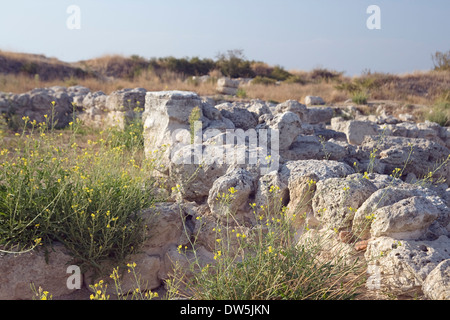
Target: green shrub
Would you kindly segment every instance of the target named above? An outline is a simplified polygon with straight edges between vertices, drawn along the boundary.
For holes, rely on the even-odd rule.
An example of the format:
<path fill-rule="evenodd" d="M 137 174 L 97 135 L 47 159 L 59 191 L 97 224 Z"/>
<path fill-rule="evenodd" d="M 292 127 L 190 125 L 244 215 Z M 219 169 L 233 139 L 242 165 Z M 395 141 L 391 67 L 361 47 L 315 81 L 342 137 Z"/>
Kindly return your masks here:
<path fill-rule="evenodd" d="M 254 84 L 270 85 L 274 85 L 278 82 L 276 80 L 271 78 L 259 76 L 258 76 L 254 78 L 251 83 Z"/>
<path fill-rule="evenodd" d="M 242 50 L 230 50 L 225 53 L 220 53 L 216 62 L 216 66 L 221 72 L 225 76 L 232 78 L 251 78 L 255 76 L 255 74 L 251 66 L 251 62 L 245 59 Z"/>
<path fill-rule="evenodd" d="M 303 85 L 307 83 L 307 79 L 306 81 L 303 77 L 296 75 L 291 75 L 291 76 L 287 78 L 284 82 L 285 83 L 292 83 L 301 84 Z"/>
<path fill-rule="evenodd" d="M 236 95 L 239 98 L 243 99 L 247 98 L 247 94 L 245 90 L 246 89 L 240 88 L 238 88 Z"/>
<path fill-rule="evenodd" d="M 213 229 L 216 239 L 214 253 L 214 263 L 205 265 L 196 259 L 196 239 L 192 240 L 191 247 L 178 247 L 179 254 L 193 257 L 190 270 L 186 270 L 176 264 L 174 275 L 167 280 L 168 298 L 184 297 L 196 300 L 276 300 L 285 299 L 289 300 L 314 299 L 350 299 L 354 297 L 357 287 L 361 284 L 356 281 L 347 281 L 346 277 L 352 274 L 364 274 L 354 264 L 345 262 L 346 256 L 336 250 L 334 259 L 319 258 L 328 239 L 312 238 L 297 244 L 291 223 L 296 219 L 295 215 L 288 216 L 286 209 L 282 204 L 279 188 L 271 187 L 269 190 L 270 194 L 265 205 L 258 209 L 255 204 L 251 204 L 257 224 L 250 228 L 238 224 L 233 212 L 229 211 L 229 204 L 233 197 L 238 196 L 239 189 L 230 188 L 228 193 L 217 196 L 222 204 L 221 213 L 216 214 L 222 218 Z M 199 229 L 197 234 L 210 231 Z M 187 272 L 192 277 L 186 277 Z"/>
<path fill-rule="evenodd" d="M 0 150 L 0 244 L 6 250 L 19 251 L 28 250 L 38 245 L 50 246 L 55 240 L 63 243 L 79 265 L 99 270 L 103 261 L 120 261 L 137 250 L 145 235 L 145 227 L 139 215 L 140 211 L 151 206 L 153 202 L 152 191 L 155 182 L 151 174 L 155 162 L 142 160 L 142 154 L 130 153 L 125 146 L 112 146 L 105 133 L 98 141 L 88 141 L 87 147 L 81 148 L 76 140 L 77 123 L 71 123 L 72 134 L 67 142 L 67 131 L 52 131 L 46 123 L 37 124 L 33 120 L 31 129 L 25 130 L 30 121 L 24 117 L 25 126 L 22 134 L 17 133 L 17 146 L 11 150 L 4 148 Z"/>
<path fill-rule="evenodd" d="M 281 81 L 287 80 L 288 78 L 292 76 L 290 73 L 285 70 L 280 66 L 275 66 L 271 72 L 270 77 L 276 80 Z"/>
<path fill-rule="evenodd" d="M 352 96 L 352 101 L 357 104 L 367 104 L 368 97 L 366 93 L 361 91 L 357 92 L 355 92 Z"/>
<path fill-rule="evenodd" d="M 426 115 L 426 119 L 432 122 L 437 123 L 442 126 L 450 126 L 450 90 L 446 90 L 437 98 L 430 112 Z"/>

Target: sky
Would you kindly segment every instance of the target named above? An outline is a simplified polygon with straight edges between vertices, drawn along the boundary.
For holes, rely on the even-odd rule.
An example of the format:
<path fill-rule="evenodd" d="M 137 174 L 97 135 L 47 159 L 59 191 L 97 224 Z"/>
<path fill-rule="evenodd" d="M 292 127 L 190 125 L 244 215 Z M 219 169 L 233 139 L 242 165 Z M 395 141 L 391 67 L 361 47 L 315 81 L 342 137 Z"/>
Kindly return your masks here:
<path fill-rule="evenodd" d="M 172 0 L 158 1 L 130 0 L 126 1 L 110 0 L 50 0 L 46 1 L 24 0 L 7 1 L 0 0 L 0 50 L 41 54 L 68 62 L 86 60 L 107 54 L 138 55 L 145 58 L 173 56 L 180 58 L 185 57 L 216 58 L 217 54 L 236 49 L 242 50 L 248 60 L 263 61 L 271 65 L 279 65 L 288 70 L 310 70 L 321 67 L 341 72 L 351 76 L 366 71 L 392 73 L 405 73 L 433 69 L 431 55 L 437 51 L 450 51 L 450 0 L 284 0 L 273 1 L 265 0 Z M 372 20 L 374 12 L 366 12 L 370 5 L 377 5 L 380 13 L 376 20 Z M 380 29 L 369 29 L 366 21 L 379 22 Z M 73 5 L 78 9 L 79 15 L 67 9 Z"/>

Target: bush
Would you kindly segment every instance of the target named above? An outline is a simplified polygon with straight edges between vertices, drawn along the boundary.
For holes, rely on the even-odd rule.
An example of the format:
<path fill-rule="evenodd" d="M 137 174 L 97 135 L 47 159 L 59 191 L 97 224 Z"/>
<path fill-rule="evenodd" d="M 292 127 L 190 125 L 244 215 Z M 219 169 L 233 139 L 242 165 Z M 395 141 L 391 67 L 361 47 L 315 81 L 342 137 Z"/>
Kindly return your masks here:
<path fill-rule="evenodd" d="M 270 75 L 270 77 L 276 80 L 281 81 L 287 80 L 288 78 L 292 76 L 292 75 L 283 68 L 279 66 L 275 66 L 272 71 Z"/>
<path fill-rule="evenodd" d="M 283 82 L 286 83 L 290 83 L 290 84 L 294 83 L 304 85 L 308 82 L 304 79 L 304 78 L 298 75 L 293 75 L 289 77 Z"/>
<path fill-rule="evenodd" d="M 216 62 L 216 66 L 221 72 L 224 76 L 232 78 L 254 78 L 255 74 L 251 67 L 251 62 L 245 59 L 242 50 L 228 50 L 225 54 L 221 53 L 218 55 L 218 59 Z"/>
<path fill-rule="evenodd" d="M 446 52 L 443 52 L 445 53 L 439 51 L 435 52 L 432 56 L 432 58 L 434 66 L 434 70 L 439 71 L 450 71 L 450 50 Z"/>
<path fill-rule="evenodd" d="M 364 105 L 362 104 L 367 104 L 367 100 L 368 98 L 367 94 L 361 91 L 357 92 L 355 92 L 352 97 L 352 100 L 354 103 Z"/>
<path fill-rule="evenodd" d="M 276 80 L 271 78 L 258 76 L 252 80 L 251 84 L 255 84 L 270 85 L 274 85 L 278 82 Z"/>
<path fill-rule="evenodd" d="M 196 239 L 191 242 L 192 248 L 179 246 L 178 250 L 180 254 L 194 257 L 190 269 L 186 271 L 176 264 L 174 275 L 167 281 L 169 298 L 185 297 L 196 300 L 276 300 L 285 299 L 290 300 L 311 299 L 352 299 L 359 284 L 344 279 L 353 272 L 363 273 L 353 263 L 347 264 L 344 260 L 345 255 L 331 259 L 319 258 L 325 244 L 322 239 L 313 239 L 297 244 L 295 240 L 296 234 L 293 233 L 292 222 L 295 216 L 288 216 L 282 204 L 279 188 L 270 187 L 271 196 L 260 210 L 252 203 L 257 224 L 250 228 L 240 225 L 229 208 L 229 201 L 240 191 L 230 187 L 227 194 L 219 195 L 223 211 L 219 215 L 223 220 L 212 229 L 216 236 L 213 264 L 202 265 L 196 258 Z M 210 231 L 198 229 L 197 234 Z M 192 278 L 186 278 L 186 273 L 192 274 Z"/>
<path fill-rule="evenodd" d="M 341 77 L 342 73 L 334 71 L 331 71 L 327 69 L 321 68 L 316 68 L 311 71 L 311 76 L 310 74 L 311 79 L 315 80 L 316 81 L 323 81 L 328 82 L 335 79 Z"/>
<path fill-rule="evenodd" d="M 236 95 L 239 98 L 243 99 L 247 98 L 247 94 L 245 90 L 242 88 L 238 88 Z"/>
<path fill-rule="evenodd" d="M 184 58 L 178 59 L 173 57 L 169 57 L 162 60 L 163 64 L 167 67 L 167 69 L 173 72 L 185 75 L 186 76 L 197 76 L 206 75 L 215 68 L 215 64 L 213 60 L 209 59 L 201 59 L 197 57 L 194 57 L 190 59 Z"/>
<path fill-rule="evenodd" d="M 450 126 L 450 90 L 446 90 L 448 91 L 443 92 L 439 98 L 435 101 L 434 105 L 430 111 L 426 116 L 427 120 L 437 123 L 442 126 Z"/>
<path fill-rule="evenodd" d="M 103 261 L 121 261 L 131 254 L 137 251 L 145 236 L 145 227 L 139 215 L 140 210 L 150 207 L 153 202 L 152 191 L 155 182 L 151 174 L 154 163 L 143 160 L 141 154 L 128 152 L 124 146 L 114 146 L 104 134 L 98 141 L 88 141 L 86 148 L 81 148 L 76 141 L 77 123 L 71 123 L 69 139 L 66 131 L 57 132 L 49 129 L 48 123 L 37 124 L 33 120 L 30 131 L 25 128 L 31 122 L 24 117 L 25 126 L 22 134 L 17 133 L 17 146 L 13 150 L 1 149 L 0 156 L 0 245 L 9 250 L 17 251 L 30 250 L 38 245 L 51 246 L 54 240 L 63 243 L 79 265 L 99 270 Z"/>

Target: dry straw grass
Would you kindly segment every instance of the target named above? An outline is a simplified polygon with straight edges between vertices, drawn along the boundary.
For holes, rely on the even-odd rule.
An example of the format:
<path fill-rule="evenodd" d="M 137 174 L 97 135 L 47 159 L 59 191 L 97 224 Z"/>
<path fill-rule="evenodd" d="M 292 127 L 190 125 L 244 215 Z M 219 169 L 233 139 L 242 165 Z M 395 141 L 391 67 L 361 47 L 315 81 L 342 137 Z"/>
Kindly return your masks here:
<path fill-rule="evenodd" d="M 54 58 L 48 58 L 44 56 L 0 51 L 0 92 L 24 93 L 38 87 L 83 85 L 94 91 L 102 91 L 108 94 L 119 89 L 141 87 L 150 91 L 167 90 L 183 90 L 194 91 L 201 95 L 217 95 L 216 86 L 214 80 L 221 76 L 220 71 L 213 69 L 210 73 L 212 80 L 204 82 L 192 81 L 188 76 L 171 71 L 164 67 L 164 60 L 147 60 L 138 56 L 105 55 L 97 58 L 70 64 L 62 62 Z M 339 103 L 355 97 L 357 94 L 370 100 L 390 100 L 405 103 L 431 106 L 450 86 L 450 71 L 425 71 L 396 75 L 392 74 L 367 72 L 357 77 L 347 77 L 343 73 L 320 68 L 309 71 L 289 70 L 291 77 L 276 84 L 258 84 L 242 85 L 243 98 L 280 102 L 292 99 L 304 102 L 305 95 L 318 95 L 329 103 Z M 51 73 L 51 76 L 61 76 L 52 80 L 44 74 L 35 75 L 32 71 L 16 63 L 25 62 L 27 67 L 37 62 L 45 65 L 44 71 Z M 262 62 L 252 62 L 251 67 L 254 72 L 263 77 L 269 77 L 274 68 Z M 55 67 L 68 68 L 67 70 L 83 71 L 83 77 L 78 77 L 56 70 Z M 357 93 L 347 89 L 356 84 Z"/>

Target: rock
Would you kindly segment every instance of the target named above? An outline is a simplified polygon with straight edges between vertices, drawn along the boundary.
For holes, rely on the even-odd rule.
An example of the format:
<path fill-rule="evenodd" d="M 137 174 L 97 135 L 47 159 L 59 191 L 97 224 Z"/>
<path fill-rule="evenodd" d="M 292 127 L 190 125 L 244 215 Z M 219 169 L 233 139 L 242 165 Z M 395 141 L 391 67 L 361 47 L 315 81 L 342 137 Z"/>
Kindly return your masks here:
<path fill-rule="evenodd" d="M 362 239 L 368 239 L 370 236 L 370 231 L 373 221 L 377 219 L 376 212 L 382 208 L 387 206 L 391 206 L 406 199 L 413 197 L 424 197 L 439 211 L 437 221 L 444 226 L 448 224 L 447 220 L 449 215 L 448 208 L 442 200 L 432 191 L 424 188 L 405 185 L 401 185 L 397 186 L 391 186 L 375 191 L 359 208 L 355 214 L 353 222 L 353 233 L 358 235 Z M 389 216 L 389 208 L 380 212 L 381 215 L 385 211 L 387 215 L 386 217 L 392 217 L 393 213 Z M 427 234 L 429 230 L 425 233 L 424 237 L 435 237 L 431 234 Z M 395 209 L 398 210 L 400 205 L 396 205 Z"/>
<path fill-rule="evenodd" d="M 413 122 L 415 119 L 413 115 L 409 114 L 405 113 L 407 114 L 399 114 L 398 117 L 401 121 L 408 122 Z"/>
<path fill-rule="evenodd" d="M 334 110 L 330 107 L 308 107 L 305 116 L 305 118 L 301 120 L 310 124 L 327 124 L 331 122 L 331 120 L 334 116 Z"/>
<path fill-rule="evenodd" d="M 195 214 L 194 205 L 193 203 L 157 203 L 155 206 L 146 210 L 141 213 L 144 223 L 148 226 L 148 230 L 145 242 L 142 245 L 142 251 L 149 255 L 155 255 L 162 256 L 167 250 L 169 246 L 174 245 L 184 244 L 188 243 L 188 239 L 193 229 L 193 224 L 189 225 L 192 218 Z"/>
<path fill-rule="evenodd" d="M 302 104 L 295 100 L 289 100 L 277 105 L 275 109 L 274 114 L 282 114 L 286 112 L 292 112 L 298 115 L 301 120 L 306 118 L 307 108 L 306 106 Z"/>
<path fill-rule="evenodd" d="M 361 145 L 363 142 L 366 136 L 378 135 L 378 129 L 377 125 L 369 121 L 365 121 L 353 120 L 345 121 L 338 117 L 332 119 L 331 123 L 331 127 L 333 130 L 342 132 L 346 134 L 347 140 L 349 144 L 356 145 Z"/>
<path fill-rule="evenodd" d="M 325 141 L 315 136 L 306 136 L 300 134 L 296 139 L 291 145 L 288 151 L 284 152 L 283 155 L 286 159 L 291 160 L 323 159 L 332 160 L 341 160 L 345 158 L 348 154 L 347 149 L 339 144 L 332 141 Z"/>
<path fill-rule="evenodd" d="M 52 108 L 54 111 L 54 115 L 53 120 L 55 124 L 55 128 L 62 128 L 68 125 L 69 122 L 72 121 L 72 115 L 74 107 L 72 104 L 72 100 L 64 90 L 55 90 L 51 88 L 39 88 L 26 93 L 11 96 L 9 111 L 21 118 L 24 116 L 28 116 L 31 121 L 35 120 L 39 123 L 44 122 L 52 118 Z M 52 126 L 50 122 L 48 126 Z M 55 103 L 53 108 L 53 102 Z"/>
<path fill-rule="evenodd" d="M 336 161 L 326 160 L 298 160 L 296 161 L 288 161 L 280 166 L 280 168 L 276 175 L 272 173 L 274 178 L 271 180 L 276 182 L 272 185 L 279 186 L 281 198 L 287 199 L 289 195 L 289 202 L 287 206 L 287 214 L 288 218 L 293 219 L 293 227 L 298 230 L 305 223 L 311 227 L 315 227 L 318 222 L 313 213 L 312 204 L 311 200 L 316 189 L 316 182 L 334 177 L 344 177 L 354 172 L 348 165 Z M 266 189 L 265 194 L 268 194 Z"/>
<path fill-rule="evenodd" d="M 5 92 L 0 92 L 0 114 L 2 114 L 9 113 L 11 108 L 11 98 L 12 94 L 4 93 Z"/>
<path fill-rule="evenodd" d="M 133 89 L 125 89 L 112 92 L 107 98 L 106 103 L 106 108 L 111 111 L 121 111 L 132 110 L 136 108 L 143 108 L 145 103 L 146 95 L 146 89 L 142 88 L 135 88 Z"/>
<path fill-rule="evenodd" d="M 371 228 L 371 237 L 378 237 L 385 236 L 397 239 L 418 239 L 422 237 L 430 226 L 438 217 L 440 213 L 438 209 L 434 206 L 432 202 L 425 197 L 412 197 L 401 200 L 392 205 L 382 207 L 374 212 L 375 219 L 372 223 Z"/>
<path fill-rule="evenodd" d="M 168 171 L 168 165 L 171 160 L 171 153 L 185 146 L 190 143 L 190 130 L 189 117 L 195 107 L 201 108 L 202 102 L 199 96 L 193 92 L 177 91 L 162 91 L 160 92 L 147 92 L 145 100 L 145 111 L 143 115 L 144 127 L 143 135 L 146 155 L 151 154 L 155 150 L 159 150 L 163 152 L 161 163 Z M 181 135 L 181 140 L 176 138 L 177 134 Z"/>
<path fill-rule="evenodd" d="M 301 132 L 301 121 L 297 114 L 290 112 L 286 112 L 284 113 L 275 115 L 275 117 L 270 121 L 269 126 L 271 130 L 277 130 L 280 138 L 279 145 L 279 150 L 281 151 L 288 150 L 291 145 L 297 137 Z"/>
<path fill-rule="evenodd" d="M 219 146 L 219 150 L 217 158 L 222 158 L 222 160 L 214 161 L 214 154 L 209 155 L 212 161 L 191 162 L 185 161 L 180 157 L 187 157 L 191 160 L 191 155 L 196 155 L 198 150 L 196 146 L 186 145 L 171 155 L 172 161 L 169 162 L 168 167 L 169 186 L 174 186 L 178 183 L 182 197 L 190 201 L 203 202 L 208 196 L 210 190 L 215 180 L 224 175 L 231 164 L 223 160 L 223 150 L 229 148 Z M 208 156 L 207 152 L 214 153 L 213 146 L 200 145 L 202 155 Z"/>
<path fill-rule="evenodd" d="M 306 96 L 305 99 L 305 104 L 309 106 L 310 105 L 324 105 L 325 103 L 325 102 L 321 97 L 317 96 Z"/>
<path fill-rule="evenodd" d="M 441 127 L 440 134 L 440 136 L 442 140 L 445 144 L 446 147 L 450 149 L 450 128 L 448 127 Z"/>
<path fill-rule="evenodd" d="M 371 195 L 377 190 L 374 184 L 360 175 L 359 177 L 352 176 L 345 178 L 331 178 L 317 182 L 316 191 L 312 200 L 312 204 L 315 216 L 323 225 L 332 229 L 342 230 L 351 229 L 353 218 L 356 211 L 366 200 Z"/>
<path fill-rule="evenodd" d="M 432 241 L 399 240 L 388 237 L 381 237 L 370 240 L 365 253 L 365 258 L 368 264 L 368 273 L 370 276 L 367 282 L 367 288 L 374 290 L 379 290 L 391 293 L 396 295 L 413 297 L 422 294 L 422 285 L 428 276 L 441 262 L 450 258 L 450 240 L 447 236 L 442 236 L 436 240 Z"/>
<path fill-rule="evenodd" d="M 436 142 L 426 139 L 386 136 L 381 139 L 374 136 L 366 136 L 356 157 L 359 159 L 368 159 L 371 153 L 376 149 L 375 157 L 384 165 L 384 172 L 379 173 L 391 174 L 396 168 L 404 168 L 403 172 L 405 175 L 412 172 L 420 179 L 427 177 L 433 168 L 446 159 L 450 155 L 450 150 Z M 450 181 L 450 166 L 442 166 L 434 173 L 434 177 L 440 177 Z"/>
<path fill-rule="evenodd" d="M 95 108 L 100 110 L 101 111 L 105 111 L 106 107 L 107 95 L 102 91 L 98 91 L 96 92 L 90 92 L 85 96 L 84 97 L 82 104 L 83 107 L 87 109 L 90 108 Z"/>
<path fill-rule="evenodd" d="M 246 107 L 248 111 L 252 112 L 258 119 L 263 115 L 272 115 L 272 112 L 269 106 L 269 104 L 264 101 L 260 100 L 253 99 L 247 107 Z"/>
<path fill-rule="evenodd" d="M 232 104 L 230 103 L 224 103 L 215 106 L 215 108 L 219 110 L 222 116 L 229 119 L 234 124 L 236 128 L 239 128 L 245 130 L 254 129 L 258 123 L 258 117 L 248 110 Z"/>
<path fill-rule="evenodd" d="M 235 169 L 215 180 L 209 193 L 208 202 L 209 207 L 212 213 L 220 215 L 225 215 L 229 212 L 234 215 L 240 210 L 245 209 L 245 207 L 249 208 L 249 197 L 251 193 L 255 191 L 255 183 L 251 174 L 247 171 L 243 169 Z M 234 188 L 234 193 L 230 192 L 230 188 Z"/>
<path fill-rule="evenodd" d="M 339 241 L 339 240 L 336 234 L 333 230 L 325 229 L 310 229 L 300 235 L 297 243 L 297 247 L 305 246 L 307 251 L 312 249 L 310 248 L 320 248 L 315 253 L 315 260 L 318 266 L 333 265 L 333 268 L 340 266 L 346 268 L 350 265 L 357 267 L 358 263 L 359 264 L 357 255 L 355 255 L 355 251 L 353 245 Z"/>
<path fill-rule="evenodd" d="M 183 248 L 179 249 L 178 246 L 173 245 L 168 250 L 164 258 L 164 267 L 160 270 L 159 278 L 164 280 L 169 278 L 169 276 L 173 275 L 177 264 L 183 274 L 177 274 L 177 280 L 180 279 L 180 291 L 185 292 L 190 289 L 184 286 L 191 279 L 195 272 L 197 273 L 207 265 L 215 265 L 214 254 L 202 246 L 197 246 L 195 253 L 190 248 L 186 249 Z"/>
<path fill-rule="evenodd" d="M 443 199 L 448 207 L 450 208 L 450 188 L 448 188 L 445 193 Z"/>
<path fill-rule="evenodd" d="M 278 171 L 272 171 L 267 173 L 259 178 L 256 185 L 255 204 L 255 210 L 260 213 L 261 207 L 267 205 L 273 208 L 278 206 L 281 198 L 283 200 L 282 204 L 286 204 L 289 199 L 288 181 L 282 181 L 282 180 Z M 272 192 L 274 187 L 278 192 Z"/>
<path fill-rule="evenodd" d="M 109 118 L 107 114 L 109 110 L 106 107 L 106 101 L 108 96 L 102 91 L 95 92 L 90 92 L 86 95 L 84 97 L 80 106 L 83 106 L 84 111 L 78 114 L 78 118 L 82 120 L 86 125 L 97 127 L 109 126 L 113 126 L 117 123 L 115 121 L 107 122 Z"/>
<path fill-rule="evenodd" d="M 280 174 L 281 180 L 287 182 L 300 176 L 304 176 L 312 174 L 316 175 L 318 180 L 324 180 L 332 178 L 346 177 L 346 176 L 354 173 L 354 171 L 351 167 L 344 163 L 331 160 L 298 160 L 296 161 L 288 161 L 284 164 L 280 166 Z"/>
<path fill-rule="evenodd" d="M 368 243 L 370 241 L 366 240 L 361 240 L 363 241 L 359 241 L 355 243 L 354 247 L 356 251 L 365 251 L 367 249 Z"/>
<path fill-rule="evenodd" d="M 236 95 L 239 85 L 239 81 L 225 77 L 223 77 L 217 80 L 217 87 L 216 89 L 219 93 L 229 95 Z"/>
<path fill-rule="evenodd" d="M 160 256 L 154 256 L 143 253 L 141 254 L 137 254 L 129 257 L 128 261 L 136 264 L 135 271 L 136 275 L 141 282 L 141 290 L 152 290 L 161 286 L 162 282 L 160 275 L 162 267 L 162 262 Z M 136 280 L 133 273 L 123 272 L 125 273 L 121 274 L 119 279 L 121 287 L 124 293 L 134 290 L 137 286 Z M 104 281 L 109 283 L 107 290 L 107 294 L 113 295 L 117 293 L 113 282 L 109 279 L 105 279 Z"/>
<path fill-rule="evenodd" d="M 428 275 L 425 280 L 422 286 L 422 289 L 425 295 L 425 297 L 431 300 L 450 300 L 450 259 L 446 259 L 438 264 Z"/>
<path fill-rule="evenodd" d="M 67 285 L 67 281 L 71 273 L 66 273 L 69 265 L 73 258 L 63 246 L 56 243 L 51 250 L 50 249 L 47 256 L 44 250 L 34 250 L 26 253 L 16 254 L 4 254 L 0 255 L 0 299 L 5 300 L 31 300 L 34 295 L 29 285 L 34 283 L 36 290 L 40 287 L 51 294 L 54 299 L 70 294 L 77 289 L 68 289 Z M 83 276 L 80 274 L 81 283 L 83 283 Z"/>
<path fill-rule="evenodd" d="M 301 228 L 306 224 L 309 228 L 317 226 L 317 219 L 315 219 L 312 206 L 312 200 L 316 190 L 316 182 L 318 178 L 315 174 L 311 173 L 306 175 L 300 176 L 300 175 L 288 180 L 289 199 L 289 203 L 287 206 L 286 216 L 291 221 L 292 227 L 298 234 L 302 232 Z"/>

